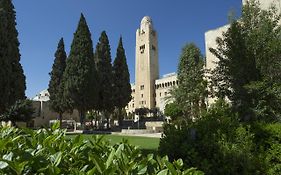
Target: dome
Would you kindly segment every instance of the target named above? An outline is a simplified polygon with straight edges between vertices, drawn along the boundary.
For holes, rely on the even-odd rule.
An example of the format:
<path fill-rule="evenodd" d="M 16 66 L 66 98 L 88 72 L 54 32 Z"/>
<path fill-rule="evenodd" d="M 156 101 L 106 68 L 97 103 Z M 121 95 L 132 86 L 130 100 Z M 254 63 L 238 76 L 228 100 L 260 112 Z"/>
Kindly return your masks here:
<path fill-rule="evenodd" d="M 148 16 L 144 16 L 142 20 L 141 19 L 141 24 L 145 24 L 148 23 L 152 24 L 152 21 L 150 17 Z"/>

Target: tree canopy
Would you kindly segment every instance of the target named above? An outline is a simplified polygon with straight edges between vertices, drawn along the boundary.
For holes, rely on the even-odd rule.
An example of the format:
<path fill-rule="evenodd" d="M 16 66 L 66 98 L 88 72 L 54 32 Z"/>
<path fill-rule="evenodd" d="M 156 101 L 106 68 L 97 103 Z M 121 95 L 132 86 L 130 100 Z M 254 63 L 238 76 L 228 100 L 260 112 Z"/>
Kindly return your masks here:
<path fill-rule="evenodd" d="M 206 89 L 206 82 L 203 77 L 204 77 L 204 62 L 203 57 L 198 47 L 193 44 L 187 44 L 182 50 L 182 55 L 181 53 L 178 69 L 178 77 L 179 83 L 178 87 L 172 93 L 175 98 L 175 101 L 179 106 L 181 108 L 186 120 L 197 118 L 205 107 L 205 99 L 207 94 Z"/>
<path fill-rule="evenodd" d="M 65 102 L 69 108 L 74 109 L 78 109 L 80 115 L 80 119 L 82 123 L 83 121 L 86 110 L 91 109 L 96 103 L 96 95 L 98 87 L 96 77 L 95 65 L 93 57 L 93 45 L 90 31 L 87 24 L 85 17 L 81 14 L 80 20 L 71 45 L 71 50 L 67 62 L 65 72 L 63 76 Z"/>
<path fill-rule="evenodd" d="M 55 58 L 51 73 L 50 74 L 51 78 L 49 84 L 48 91 L 50 95 L 50 106 L 52 110 L 58 113 L 59 113 L 59 118 L 61 122 L 62 119 L 62 114 L 65 112 L 66 108 L 64 103 L 64 99 L 63 92 L 64 94 L 63 76 L 66 66 L 66 58 L 67 58 L 64 46 L 64 42 L 62 37 L 58 44 L 57 50 L 55 54 Z"/>
<path fill-rule="evenodd" d="M 0 0 L 0 19 L 1 23 L 0 24 L 0 66 L 1 64 L 0 73 L 0 90 L 1 88 L 0 95 L 1 96 L 0 103 L 0 113 L 3 113 L 9 106 L 13 105 L 16 101 L 21 99 L 25 99 L 25 92 L 26 86 L 25 81 L 25 77 L 20 61 L 18 34 L 16 27 L 16 13 L 13 5 L 11 0 Z"/>
<path fill-rule="evenodd" d="M 281 88 L 280 63 L 281 59 L 280 55 L 281 51 L 281 42 L 280 38 L 281 32 L 281 28 L 278 22 L 280 20 L 280 16 L 274 7 L 268 10 L 261 10 L 257 1 L 253 0 L 248 2 L 243 8 L 242 17 L 239 21 L 233 21 L 230 26 L 227 32 L 224 33 L 222 38 L 217 39 L 218 48 L 210 48 L 210 51 L 218 58 L 217 67 L 213 70 L 212 83 L 213 91 L 216 96 L 220 98 L 227 98 L 231 101 L 233 110 L 238 113 L 242 121 L 263 120 L 275 120 L 280 117 L 281 105 L 281 100 L 280 96 Z"/>

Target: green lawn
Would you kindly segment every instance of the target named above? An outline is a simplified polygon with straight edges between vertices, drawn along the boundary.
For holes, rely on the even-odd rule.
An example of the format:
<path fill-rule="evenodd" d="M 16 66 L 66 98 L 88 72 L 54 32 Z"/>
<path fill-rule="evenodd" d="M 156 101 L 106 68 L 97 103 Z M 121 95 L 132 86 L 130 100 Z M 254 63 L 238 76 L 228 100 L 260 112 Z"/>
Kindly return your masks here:
<path fill-rule="evenodd" d="M 129 143 L 133 145 L 141 147 L 140 148 L 140 149 L 148 151 L 157 151 L 159 144 L 160 139 L 158 138 L 143 137 L 135 136 L 129 136 L 113 135 L 109 134 L 107 135 L 103 135 L 104 137 L 104 139 L 108 139 L 111 145 L 113 145 L 122 141 L 122 139 L 128 140 L 128 144 Z M 84 139 L 91 139 L 93 135 L 89 134 L 83 134 Z M 70 135 L 70 137 L 75 137 L 75 135 Z"/>

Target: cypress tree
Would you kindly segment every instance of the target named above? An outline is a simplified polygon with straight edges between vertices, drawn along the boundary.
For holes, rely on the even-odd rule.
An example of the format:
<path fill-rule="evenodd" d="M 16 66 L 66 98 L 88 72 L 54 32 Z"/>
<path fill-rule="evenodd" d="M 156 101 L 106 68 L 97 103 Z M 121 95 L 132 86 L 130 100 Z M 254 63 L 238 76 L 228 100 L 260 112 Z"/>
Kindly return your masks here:
<path fill-rule="evenodd" d="M 9 106 L 13 105 L 16 101 L 21 99 L 25 99 L 25 88 L 26 90 L 25 78 L 22 67 L 20 63 L 19 43 L 18 38 L 18 33 L 16 27 L 16 16 L 13 4 L 12 4 L 11 0 L 0 0 L 0 21 L 1 19 L 0 28 L 0 62 L 1 66 L 0 77 L 0 86 L 1 91 L 0 93 L 1 97 L 0 104 L 0 113 L 3 113 Z"/>
<path fill-rule="evenodd" d="M 182 50 L 182 55 L 181 53 L 178 69 L 178 76 L 179 84 L 178 88 L 174 90 L 173 94 L 177 103 L 183 111 L 182 111 L 185 116 L 187 121 L 195 118 L 199 117 L 200 113 L 206 108 L 205 103 L 205 99 L 207 94 L 206 89 L 206 82 L 203 77 L 204 75 L 204 70 L 203 68 L 204 64 L 203 57 L 199 49 L 196 45 L 192 44 L 187 44 Z"/>
<path fill-rule="evenodd" d="M 90 30 L 89 29 L 85 17 L 81 14 L 80 20 L 71 45 L 71 49 L 69 57 L 67 60 L 67 65 L 63 76 L 64 90 L 65 104 L 67 104 L 68 109 L 76 109 L 79 111 L 80 119 L 82 125 L 85 116 L 85 112 L 93 107 L 93 105 L 96 101 L 96 93 L 97 87 L 95 71 L 95 66 L 93 56 L 93 47 Z"/>
<path fill-rule="evenodd" d="M 98 77 L 100 88 L 98 98 L 99 98 L 99 102 L 98 109 L 102 112 L 103 112 L 107 120 L 107 128 L 109 128 L 109 113 L 110 113 L 114 110 L 113 95 L 114 95 L 113 90 L 113 80 L 111 60 L 111 54 L 109 42 L 108 38 L 105 31 L 103 31 L 100 37 L 96 47 L 95 59 L 96 67 L 98 73 Z"/>
<path fill-rule="evenodd" d="M 118 110 L 118 114 L 119 126 L 122 126 L 123 116 L 121 116 L 121 112 L 124 107 L 128 104 L 131 99 L 131 94 L 132 92 L 130 82 L 130 77 L 124 48 L 123 49 L 122 37 L 120 37 L 120 38 L 117 50 L 116 57 L 113 64 L 113 68 L 114 86 L 114 104 L 115 106 Z"/>
<path fill-rule="evenodd" d="M 63 99 L 64 99 L 63 95 L 64 87 L 62 79 L 63 79 L 63 74 L 65 70 L 66 66 L 66 58 L 67 58 L 65 50 L 63 38 L 61 38 L 58 44 L 57 50 L 55 54 L 55 58 L 51 73 L 50 72 L 51 79 L 50 79 L 48 91 L 50 95 L 50 105 L 51 109 L 59 114 L 60 126 L 62 126 L 62 115 L 65 111 L 64 103 Z"/>

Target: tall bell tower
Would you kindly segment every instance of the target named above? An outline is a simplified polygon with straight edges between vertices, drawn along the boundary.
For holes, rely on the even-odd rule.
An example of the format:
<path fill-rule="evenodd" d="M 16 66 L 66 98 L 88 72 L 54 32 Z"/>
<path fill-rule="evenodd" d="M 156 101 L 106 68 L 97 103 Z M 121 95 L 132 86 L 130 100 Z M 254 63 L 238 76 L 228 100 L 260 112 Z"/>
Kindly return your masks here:
<path fill-rule="evenodd" d="M 135 78 L 136 82 L 135 91 L 136 92 L 135 97 L 135 108 L 139 108 L 143 107 L 151 109 L 155 107 L 155 80 L 159 78 L 159 74 L 158 51 L 158 45 L 157 34 L 153 27 L 152 19 L 146 15 L 141 21 L 140 27 L 136 32 L 136 59 Z"/>

